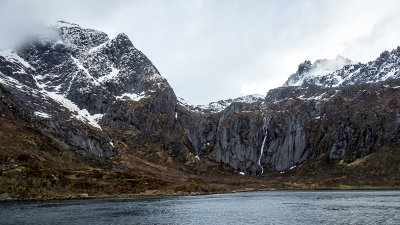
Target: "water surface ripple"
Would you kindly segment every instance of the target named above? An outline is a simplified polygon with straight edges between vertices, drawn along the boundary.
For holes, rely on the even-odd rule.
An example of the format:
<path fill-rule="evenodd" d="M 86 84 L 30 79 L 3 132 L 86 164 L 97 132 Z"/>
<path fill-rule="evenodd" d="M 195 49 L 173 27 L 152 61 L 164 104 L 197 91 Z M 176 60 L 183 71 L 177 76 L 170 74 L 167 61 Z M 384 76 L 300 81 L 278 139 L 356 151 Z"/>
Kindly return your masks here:
<path fill-rule="evenodd" d="M 220 194 L 197 196 L 168 197 L 139 199 L 85 200 L 74 200 L 39 202 L 8 202 L 0 203 L 0 224 L 147 224 L 278 224 L 400 224 L 400 191 L 266 191 L 264 192 L 254 192 L 227 194 Z"/>

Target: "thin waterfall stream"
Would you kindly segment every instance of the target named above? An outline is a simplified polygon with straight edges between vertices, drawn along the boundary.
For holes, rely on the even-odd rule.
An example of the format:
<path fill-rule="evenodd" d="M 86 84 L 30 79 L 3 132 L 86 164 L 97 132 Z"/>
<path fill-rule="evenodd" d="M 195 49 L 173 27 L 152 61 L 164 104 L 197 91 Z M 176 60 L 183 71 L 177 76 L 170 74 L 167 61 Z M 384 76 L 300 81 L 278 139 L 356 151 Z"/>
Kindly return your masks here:
<path fill-rule="evenodd" d="M 263 121 L 264 123 L 263 128 L 264 130 L 265 128 L 265 135 L 263 139 L 262 146 L 261 145 L 259 160 L 258 158 L 257 165 L 259 165 L 261 168 L 261 174 L 263 174 L 263 166 L 261 164 L 261 159 L 263 154 L 263 150 L 265 145 L 266 139 L 268 135 L 268 129 L 266 125 L 266 119 L 264 116 Z"/>

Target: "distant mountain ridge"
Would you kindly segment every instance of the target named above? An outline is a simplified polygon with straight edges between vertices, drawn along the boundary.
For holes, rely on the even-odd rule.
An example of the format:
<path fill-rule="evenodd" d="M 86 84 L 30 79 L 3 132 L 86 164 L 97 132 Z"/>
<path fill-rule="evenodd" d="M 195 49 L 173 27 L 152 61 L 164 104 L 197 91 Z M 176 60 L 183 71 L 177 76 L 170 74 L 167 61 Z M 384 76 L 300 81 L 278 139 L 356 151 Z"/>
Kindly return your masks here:
<path fill-rule="evenodd" d="M 248 95 L 239 97 L 232 99 L 221 100 L 216 102 L 212 102 L 206 105 L 193 105 L 189 103 L 185 100 L 181 98 L 180 103 L 182 105 L 192 110 L 196 111 L 211 112 L 215 113 L 220 112 L 233 103 L 244 103 L 258 105 L 263 105 L 265 96 L 258 94 L 254 94 L 252 95 Z"/>
<path fill-rule="evenodd" d="M 400 46 L 390 52 L 386 51 L 382 52 L 380 56 L 375 60 L 365 64 L 359 63 L 354 63 L 350 60 L 342 57 L 338 57 L 332 61 L 335 65 L 325 71 L 317 69 L 322 62 L 318 60 L 312 65 L 309 60 L 299 65 L 298 71 L 290 76 L 283 86 L 300 86 L 309 84 L 327 87 L 334 87 L 351 85 L 365 83 L 372 83 L 386 80 L 391 78 L 396 79 L 400 77 Z M 323 64 L 330 61 L 322 61 Z M 323 68 L 326 66 L 320 66 Z"/>

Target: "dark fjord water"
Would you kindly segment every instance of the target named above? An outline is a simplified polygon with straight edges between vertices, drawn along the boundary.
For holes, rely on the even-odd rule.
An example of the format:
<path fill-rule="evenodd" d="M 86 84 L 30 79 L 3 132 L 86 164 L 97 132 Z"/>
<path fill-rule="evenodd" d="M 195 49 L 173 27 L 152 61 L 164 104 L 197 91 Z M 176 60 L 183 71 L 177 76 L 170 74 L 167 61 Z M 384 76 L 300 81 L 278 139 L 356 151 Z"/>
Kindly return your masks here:
<path fill-rule="evenodd" d="M 400 224 L 400 191 L 273 191 L 269 192 L 255 192 L 198 196 L 172 197 L 120 200 L 79 200 L 36 202 L 16 202 L 0 203 L 0 224 L 208 224 L 353 224 Z"/>

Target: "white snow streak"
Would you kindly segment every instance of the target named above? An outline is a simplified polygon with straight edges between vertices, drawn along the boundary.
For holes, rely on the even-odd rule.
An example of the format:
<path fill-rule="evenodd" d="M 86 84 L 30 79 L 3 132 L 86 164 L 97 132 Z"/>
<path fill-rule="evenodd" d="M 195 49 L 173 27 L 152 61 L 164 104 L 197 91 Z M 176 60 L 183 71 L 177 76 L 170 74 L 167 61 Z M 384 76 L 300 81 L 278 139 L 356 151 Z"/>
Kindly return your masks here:
<path fill-rule="evenodd" d="M 101 129 L 101 128 L 97 121 L 101 119 L 103 116 L 103 114 L 96 114 L 92 115 L 85 109 L 84 109 L 77 111 L 78 115 L 75 117 L 78 119 L 87 123 L 88 123 L 93 126 L 97 128 Z"/>
<path fill-rule="evenodd" d="M 51 118 L 51 115 L 48 114 L 43 112 L 37 111 L 33 113 L 35 114 L 35 115 L 40 117 L 47 118 Z"/>
<path fill-rule="evenodd" d="M 101 49 L 106 46 L 106 45 L 110 43 L 110 41 L 107 41 L 95 47 L 91 48 L 88 52 L 89 54 L 97 51 Z"/>
<path fill-rule="evenodd" d="M 79 60 L 72 56 L 71 57 L 78 68 L 78 69 L 83 70 L 87 77 L 91 78 L 94 81 L 95 85 L 99 85 L 98 84 L 97 78 L 96 80 L 93 76 L 91 76 L 88 70 L 81 64 Z"/>
<path fill-rule="evenodd" d="M 115 147 L 113 142 L 112 141 L 111 139 L 109 143 L 112 147 Z"/>
<path fill-rule="evenodd" d="M 101 127 L 98 123 L 97 121 L 101 119 L 103 115 L 104 114 L 96 114 L 92 115 L 85 109 L 81 109 L 74 103 L 62 95 L 54 92 L 50 92 L 46 90 L 45 89 L 43 85 L 38 82 L 35 76 L 33 76 L 34 80 L 35 80 L 38 87 L 42 89 L 41 92 L 62 105 L 63 106 L 72 112 L 74 112 L 77 114 L 73 114 L 74 117 L 97 128 L 101 129 Z"/>

